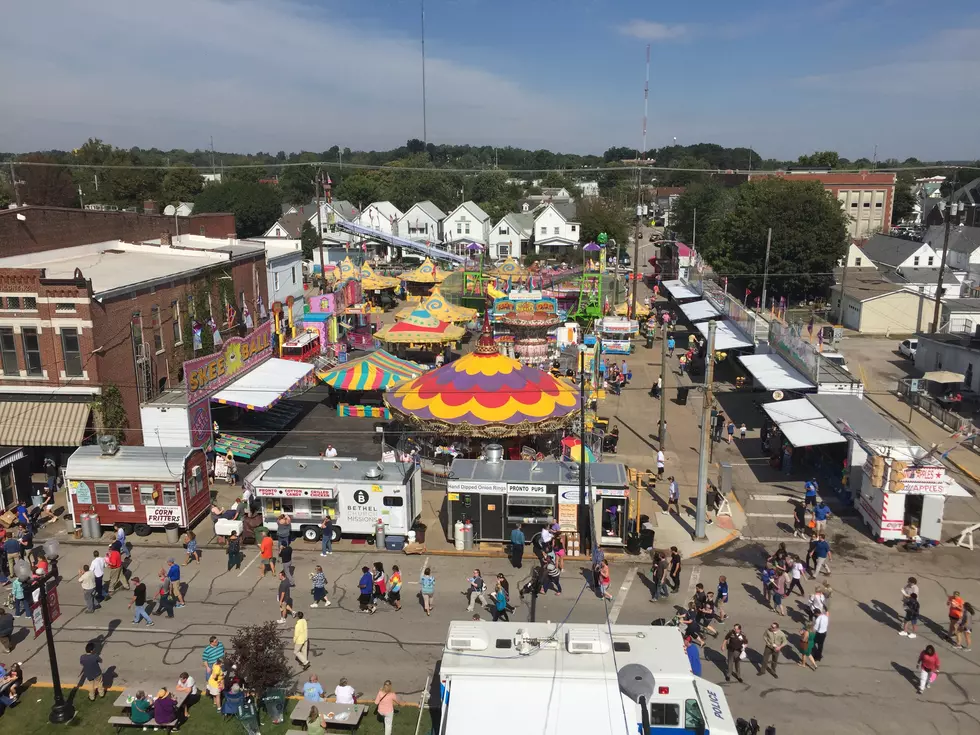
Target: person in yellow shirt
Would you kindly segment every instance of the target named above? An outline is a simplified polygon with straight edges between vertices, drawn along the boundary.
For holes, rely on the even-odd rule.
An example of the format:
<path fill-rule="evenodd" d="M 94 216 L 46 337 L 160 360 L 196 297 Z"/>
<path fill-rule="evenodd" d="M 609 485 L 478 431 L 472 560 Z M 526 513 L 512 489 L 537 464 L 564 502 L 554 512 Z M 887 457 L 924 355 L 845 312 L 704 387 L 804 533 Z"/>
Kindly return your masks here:
<path fill-rule="evenodd" d="M 212 664 L 210 676 L 207 683 L 207 692 L 214 700 L 216 708 L 220 713 L 221 709 L 221 693 L 224 686 L 223 659 L 219 659 Z"/>
<path fill-rule="evenodd" d="M 294 651 L 294 655 L 297 660 L 302 666 L 304 671 L 310 667 L 308 656 L 309 643 L 308 632 L 308 624 L 302 612 L 297 612 L 295 625 L 293 635 Z"/>

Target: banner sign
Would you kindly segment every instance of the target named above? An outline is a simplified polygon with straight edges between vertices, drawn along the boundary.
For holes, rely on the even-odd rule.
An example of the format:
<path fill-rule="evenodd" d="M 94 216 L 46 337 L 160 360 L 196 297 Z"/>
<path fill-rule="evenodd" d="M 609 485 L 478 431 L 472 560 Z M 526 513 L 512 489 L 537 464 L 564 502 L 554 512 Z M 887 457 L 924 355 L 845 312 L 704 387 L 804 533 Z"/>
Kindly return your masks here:
<path fill-rule="evenodd" d="M 772 320 L 770 324 L 769 340 L 771 348 L 812 381 L 816 382 L 818 375 L 818 353 L 814 346 L 803 335 L 804 325 L 800 323 L 786 325 L 776 320 Z"/>
<path fill-rule="evenodd" d="M 503 297 L 494 300 L 494 317 L 498 318 L 513 312 L 524 315 L 534 313 L 542 313 L 552 315 L 558 314 L 558 303 L 556 298 L 546 297 L 533 298 Z"/>
<path fill-rule="evenodd" d="M 31 609 L 35 638 L 39 637 L 43 633 L 45 629 L 41 605 L 39 601 L 40 595 L 40 589 L 34 589 L 33 596 L 38 600 L 32 603 Z M 58 596 L 58 588 L 53 585 L 47 589 L 46 593 L 49 618 L 52 623 L 60 618 L 60 604 Z"/>
<path fill-rule="evenodd" d="M 332 488 L 304 489 L 272 488 L 267 488 L 259 487 L 257 490 L 257 497 L 309 498 L 322 499 L 334 499 L 336 490 Z"/>
<path fill-rule="evenodd" d="M 171 524 L 183 525 L 183 521 L 182 510 L 180 506 L 146 505 L 145 508 L 147 521 L 147 525 L 154 526 L 163 526 Z"/>
<path fill-rule="evenodd" d="M 235 337 L 227 340 L 220 351 L 210 355 L 186 361 L 182 364 L 187 387 L 188 406 L 210 396 L 233 381 L 237 377 L 259 364 L 272 355 L 272 322 L 265 322 L 244 338 Z"/>

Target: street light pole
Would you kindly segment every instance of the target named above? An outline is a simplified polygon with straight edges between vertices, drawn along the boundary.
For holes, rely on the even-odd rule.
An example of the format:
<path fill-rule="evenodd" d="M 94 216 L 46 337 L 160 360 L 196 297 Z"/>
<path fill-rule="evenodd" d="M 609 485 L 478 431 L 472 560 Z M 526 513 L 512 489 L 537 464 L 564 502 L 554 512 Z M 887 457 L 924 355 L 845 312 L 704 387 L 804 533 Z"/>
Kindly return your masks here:
<path fill-rule="evenodd" d="M 947 208 L 945 226 L 944 240 L 939 273 L 935 298 L 933 321 L 930 330 L 931 333 L 937 333 L 939 326 L 939 322 L 941 310 L 941 303 L 943 292 L 943 277 L 948 255 L 948 250 L 951 222 L 952 218 L 957 214 L 958 208 L 956 203 L 950 202 Z M 952 193 L 950 197 L 952 200 Z"/>
<path fill-rule="evenodd" d="M 761 293 L 760 310 L 764 312 L 766 305 L 768 272 L 770 255 L 771 243 L 772 227 L 768 228 L 764 270 L 762 289 Z"/>
<path fill-rule="evenodd" d="M 695 538 L 701 540 L 705 538 L 706 503 L 706 487 L 708 468 L 708 450 L 710 439 L 710 412 L 713 398 L 712 393 L 714 366 L 714 348 L 717 323 L 712 319 L 708 324 L 708 335 L 705 360 L 705 386 L 701 420 L 701 433 L 699 449 L 698 479 L 695 528 Z"/>
<path fill-rule="evenodd" d="M 661 384 L 660 397 L 660 419 L 658 437 L 658 449 L 662 451 L 665 447 L 666 433 L 666 405 L 667 383 L 667 358 L 668 322 L 662 323 L 661 340 L 661 371 L 660 380 Z"/>

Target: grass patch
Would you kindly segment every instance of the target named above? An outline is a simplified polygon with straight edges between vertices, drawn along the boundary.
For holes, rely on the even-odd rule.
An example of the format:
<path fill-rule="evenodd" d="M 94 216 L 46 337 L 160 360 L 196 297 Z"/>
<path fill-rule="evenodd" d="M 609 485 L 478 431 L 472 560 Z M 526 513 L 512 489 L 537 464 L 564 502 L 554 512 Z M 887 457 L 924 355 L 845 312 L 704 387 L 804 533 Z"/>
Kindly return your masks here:
<path fill-rule="evenodd" d="M 47 721 L 53 699 L 51 688 L 30 687 L 24 693 L 19 704 L 0 714 L 0 732 L 26 735 L 55 733 L 70 729 L 92 733 L 115 733 L 114 728 L 108 724 L 108 718 L 123 714 L 123 710 L 111 706 L 119 692 L 108 692 L 105 698 L 90 702 L 86 691 L 78 691 L 74 701 L 76 712 L 75 718 L 66 725 L 53 725 Z M 180 733 L 191 735 L 241 735 L 245 732 L 236 718 L 226 719 L 219 715 L 208 701 L 200 701 L 190 709 L 189 719 L 180 729 Z M 414 735 L 419 713 L 417 707 L 401 707 L 394 717 L 393 735 Z M 360 727 L 355 732 L 359 735 L 383 735 L 383 726 L 370 711 L 362 720 Z M 264 710 L 260 715 L 261 735 L 282 735 L 291 728 L 288 722 L 273 726 L 264 715 Z M 421 735 L 426 735 L 433 729 L 428 711 L 422 714 Z M 295 700 L 288 700 L 286 704 L 287 716 L 295 704 Z M 123 732 L 142 733 L 142 728 L 124 728 Z M 328 732 L 353 732 L 350 728 L 328 729 Z M 329 702 L 322 705 L 329 708 Z"/>

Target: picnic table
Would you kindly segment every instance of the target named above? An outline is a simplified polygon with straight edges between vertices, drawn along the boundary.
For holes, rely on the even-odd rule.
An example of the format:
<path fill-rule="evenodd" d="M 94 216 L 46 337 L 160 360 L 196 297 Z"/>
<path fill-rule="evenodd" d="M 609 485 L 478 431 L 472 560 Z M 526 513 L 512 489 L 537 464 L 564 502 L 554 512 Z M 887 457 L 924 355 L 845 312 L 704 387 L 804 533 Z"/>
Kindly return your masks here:
<path fill-rule="evenodd" d="M 151 684 L 127 687 L 117 698 L 112 705 L 118 708 L 127 708 L 131 706 L 131 699 L 135 698 L 137 693 L 141 690 L 145 692 L 149 697 L 154 697 L 161 687 Z M 172 690 L 168 687 L 168 690 L 175 698 L 178 710 L 182 707 L 189 693 Z"/>
<path fill-rule="evenodd" d="M 368 710 L 368 706 L 361 704 L 341 704 L 325 701 L 319 702 L 303 699 L 297 702 L 289 717 L 290 721 L 295 724 L 305 724 L 309 715 L 311 707 L 315 705 L 328 724 L 339 726 L 348 726 L 352 728 L 357 728 L 361 720 Z"/>

